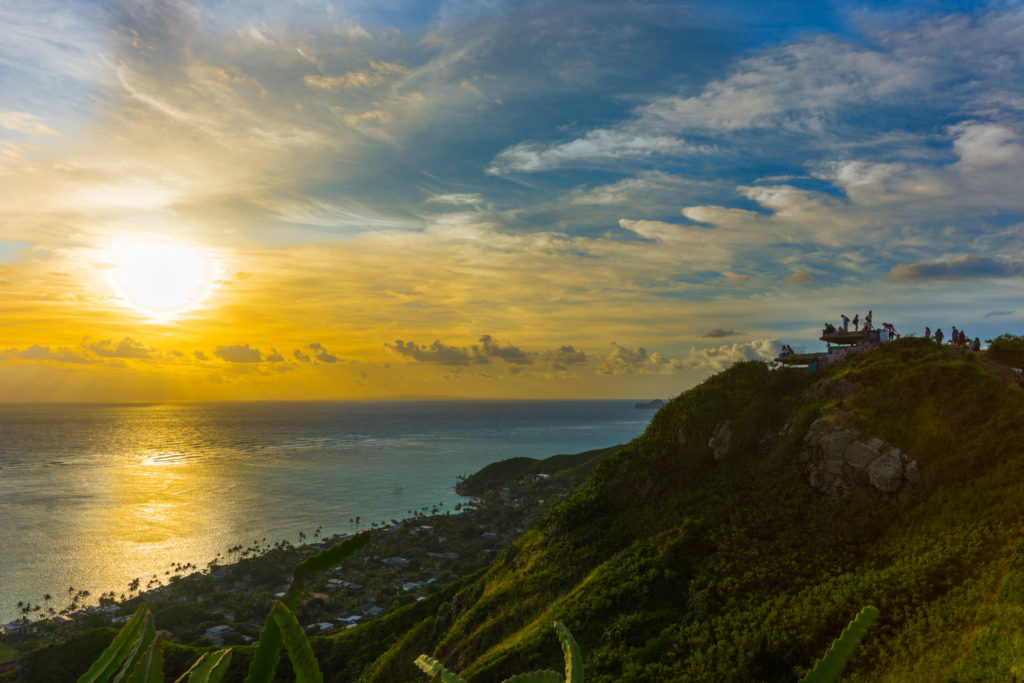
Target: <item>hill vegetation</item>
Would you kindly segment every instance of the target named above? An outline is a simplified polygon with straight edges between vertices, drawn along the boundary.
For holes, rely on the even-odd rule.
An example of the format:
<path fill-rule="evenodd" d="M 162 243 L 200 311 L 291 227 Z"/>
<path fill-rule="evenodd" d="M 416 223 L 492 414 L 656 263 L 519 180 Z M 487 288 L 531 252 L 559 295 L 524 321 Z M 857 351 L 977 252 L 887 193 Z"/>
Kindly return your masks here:
<path fill-rule="evenodd" d="M 602 457 L 618 451 L 622 446 L 607 447 L 575 454 L 561 454 L 542 459 L 523 457 L 515 457 L 489 464 L 477 472 L 461 480 L 457 488 L 460 494 L 472 496 L 483 496 L 488 492 L 512 485 L 516 481 L 528 476 L 541 476 L 550 477 L 557 483 L 574 488 L 584 481 Z"/>
<path fill-rule="evenodd" d="M 795 680 L 864 604 L 878 606 L 881 618 L 846 668 L 846 680 L 991 680 L 1012 677 L 1021 665 L 1021 561 L 1014 562 L 1021 539 L 1024 493 L 1018 483 L 1024 471 L 1024 396 L 992 375 L 974 357 L 924 340 L 906 339 L 854 358 L 822 375 L 771 369 L 758 362 L 738 364 L 669 402 L 639 439 L 599 462 L 587 482 L 503 553 L 487 573 L 459 595 L 445 615 L 417 633 L 426 651 L 470 680 L 490 681 L 558 659 L 548 631 L 554 619 L 567 624 L 580 643 L 588 680 Z M 800 457 L 805 431 L 819 417 L 840 421 L 900 448 L 920 464 L 921 480 L 890 497 L 860 488 L 834 499 L 809 487 Z M 716 461 L 707 444 L 724 419 L 734 425 L 727 456 Z M 409 663 L 406 680 L 422 680 Z M 403 670 L 397 660 L 388 671 Z"/>
<path fill-rule="evenodd" d="M 1024 675 L 1024 559 L 1019 552 L 1024 523 L 1024 392 L 996 376 L 974 354 L 910 337 L 878 348 L 817 374 L 752 362 L 737 364 L 672 400 L 659 411 L 644 434 L 624 447 L 540 461 L 517 459 L 494 464 L 463 482 L 467 491 L 502 500 L 494 490 L 538 474 L 583 481 L 560 505 L 542 505 L 543 514 L 485 570 L 451 583 L 424 600 L 342 633 L 310 640 L 328 680 L 424 681 L 414 661 L 421 652 L 471 681 L 495 681 L 562 660 L 550 625 L 563 622 L 579 643 L 587 681 L 792 681 L 801 678 L 863 606 L 877 606 L 880 616 L 843 671 L 843 681 L 1017 680 Z M 857 434 L 859 439 L 899 449 L 916 474 L 882 490 L 854 477 L 841 495 L 826 495 L 810 485 L 821 454 L 810 448 L 810 434 Z M 235 672 L 252 655 L 240 647 Z"/>

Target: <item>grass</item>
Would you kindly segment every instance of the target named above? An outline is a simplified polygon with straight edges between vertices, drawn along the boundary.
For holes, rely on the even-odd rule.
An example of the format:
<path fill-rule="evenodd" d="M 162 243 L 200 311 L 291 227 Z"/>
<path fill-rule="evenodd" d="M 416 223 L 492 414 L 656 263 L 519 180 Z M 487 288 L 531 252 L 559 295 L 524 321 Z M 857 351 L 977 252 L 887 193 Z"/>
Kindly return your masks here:
<path fill-rule="evenodd" d="M 476 483 L 493 487 L 530 473 L 590 477 L 562 504 L 554 508 L 476 577 L 356 629 L 311 642 L 326 674 L 335 680 L 422 680 L 409 657 L 424 651 L 471 682 L 497 680 L 556 662 L 561 654 L 549 628 L 554 620 L 565 624 L 580 642 L 588 681 L 650 680 L 789 681 L 802 677 L 864 605 L 877 605 L 881 615 L 842 673 L 850 681 L 1015 680 L 1024 662 L 1024 562 L 1021 556 L 1024 500 L 1024 394 L 992 375 L 973 356 L 923 340 L 905 339 L 858 356 L 819 375 L 752 362 L 737 364 L 676 398 L 659 411 L 644 434 L 625 447 L 540 461 L 517 459 L 485 468 Z M 801 464 L 802 434 L 821 415 L 887 441 L 919 462 L 922 479 L 887 499 L 865 487 L 834 499 L 810 488 Z M 730 451 L 716 461 L 707 444 L 713 432 L 728 420 L 732 434 Z"/>
<path fill-rule="evenodd" d="M 843 674 L 851 680 L 937 680 L 955 675 L 1004 678 L 1019 659 L 1011 639 L 1018 615 L 1013 610 L 1011 561 L 1020 543 L 1024 494 L 1016 484 L 1024 473 L 1024 405 L 1018 391 L 990 375 L 972 356 L 920 340 L 905 340 L 857 357 L 820 377 L 797 371 L 772 371 L 758 363 L 742 363 L 669 402 L 639 439 L 599 461 L 587 482 L 518 543 L 481 579 L 478 597 L 460 611 L 431 654 L 472 681 L 492 680 L 547 663 L 555 654 L 545 635 L 552 618 L 564 622 L 581 642 L 588 680 L 790 680 L 802 674 L 865 603 L 879 606 L 882 616 Z M 836 500 L 813 492 L 798 471 L 799 437 L 781 434 L 787 422 L 795 433 L 821 414 L 850 422 L 865 434 L 881 437 L 920 461 L 923 482 L 888 502 L 860 491 Z M 710 457 L 707 440 L 724 419 L 733 425 L 732 448 L 720 463 Z M 841 379 L 861 389 L 849 396 L 823 399 L 821 386 Z M 969 657 L 976 647 L 1002 654 Z"/>
<path fill-rule="evenodd" d="M 6 664 L 14 661 L 19 658 L 20 654 L 18 650 L 6 643 L 0 641 L 0 664 Z"/>

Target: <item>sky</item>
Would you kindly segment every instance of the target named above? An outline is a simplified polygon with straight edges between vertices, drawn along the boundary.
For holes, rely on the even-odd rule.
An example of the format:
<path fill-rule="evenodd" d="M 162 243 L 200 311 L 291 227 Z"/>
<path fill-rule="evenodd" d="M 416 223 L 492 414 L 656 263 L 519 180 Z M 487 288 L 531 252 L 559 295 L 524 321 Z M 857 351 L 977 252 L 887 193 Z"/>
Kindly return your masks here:
<path fill-rule="evenodd" d="M 1017 2 L 546 2 L 378 0 L 368 2 L 7 0 L 0 4 L 0 401 L 138 401 L 412 398 L 669 398 L 738 360 L 773 358 L 781 344 L 814 351 L 823 322 L 868 312 L 906 335 L 956 325 L 973 337 L 1022 332 L 1024 261 L 1024 4 Z"/>

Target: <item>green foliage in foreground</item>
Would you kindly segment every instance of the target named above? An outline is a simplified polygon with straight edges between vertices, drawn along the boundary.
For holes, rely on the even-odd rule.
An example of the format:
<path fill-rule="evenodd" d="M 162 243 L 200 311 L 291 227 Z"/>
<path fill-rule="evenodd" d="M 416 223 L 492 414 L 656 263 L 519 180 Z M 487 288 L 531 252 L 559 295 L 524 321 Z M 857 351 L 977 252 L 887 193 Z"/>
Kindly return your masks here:
<path fill-rule="evenodd" d="M 542 670 L 516 675 L 506 679 L 503 683 L 560 683 L 564 681 L 568 683 L 583 683 L 582 658 L 579 647 L 568 628 L 556 621 L 554 626 L 562 645 L 565 662 L 565 676 L 551 670 Z M 422 654 L 416 659 L 415 664 L 431 677 L 431 681 L 438 681 L 442 683 L 466 683 L 461 677 L 445 668 L 439 661 L 428 655 Z"/>
<path fill-rule="evenodd" d="M 155 633 L 154 621 L 147 605 L 143 605 L 118 633 L 110 645 L 83 676 L 78 679 L 79 683 L 96 683 L 112 679 L 132 683 L 161 683 L 164 679 L 162 637 Z M 274 604 L 271 616 L 278 628 L 290 658 L 297 683 L 321 683 L 323 678 L 310 645 L 295 618 L 282 600 Z M 809 674 L 803 679 L 803 683 L 830 683 L 838 677 L 850 656 L 878 615 L 878 609 L 868 606 L 858 615 Z M 569 629 L 556 621 L 554 626 L 561 642 L 565 664 L 565 675 L 543 669 L 506 678 L 505 683 L 584 683 L 582 653 Z M 175 683 L 219 683 L 228 671 L 232 654 L 231 648 L 204 653 Z M 421 654 L 414 663 L 431 678 L 431 683 L 467 683 L 429 655 Z M 267 675 L 268 669 L 257 670 L 256 675 Z M 246 681 L 254 680 L 252 672 Z M 320 558 L 327 569 L 331 566 Z"/>
<path fill-rule="evenodd" d="M 814 668 L 803 678 L 803 683 L 827 683 L 836 679 L 840 674 L 859 643 L 869 629 L 875 622 L 879 615 L 878 609 L 872 606 L 866 606 L 844 631 Z"/>
<path fill-rule="evenodd" d="M 293 572 L 291 583 L 284 596 L 277 600 L 267 618 L 251 662 L 246 683 L 273 681 L 281 648 L 286 650 L 298 683 L 321 683 L 323 679 L 315 655 L 293 612 L 297 605 L 306 580 L 313 575 L 330 569 L 366 545 L 370 539 L 369 533 L 362 533 L 329 548 L 299 564 Z M 78 683 L 96 683 L 108 681 L 112 678 L 130 683 L 156 683 L 164 680 L 164 654 L 162 637 L 156 633 L 153 617 L 147 605 L 142 605 L 88 670 L 78 679 Z M 231 659 L 231 649 L 204 653 L 189 670 L 177 680 L 181 683 L 218 683 L 228 671 Z"/>
<path fill-rule="evenodd" d="M 825 655 L 803 680 L 803 683 L 830 683 L 838 678 L 850 657 L 869 627 L 876 621 L 879 613 L 876 608 L 868 606 L 853 620 Z M 551 670 L 542 670 L 516 675 L 506 679 L 504 683 L 583 683 L 584 679 L 581 650 L 568 628 L 556 621 L 554 625 L 562 645 L 565 662 L 565 677 Z M 422 653 L 414 663 L 431 678 L 431 683 L 467 683 L 463 678 L 444 667 L 437 659 Z"/>

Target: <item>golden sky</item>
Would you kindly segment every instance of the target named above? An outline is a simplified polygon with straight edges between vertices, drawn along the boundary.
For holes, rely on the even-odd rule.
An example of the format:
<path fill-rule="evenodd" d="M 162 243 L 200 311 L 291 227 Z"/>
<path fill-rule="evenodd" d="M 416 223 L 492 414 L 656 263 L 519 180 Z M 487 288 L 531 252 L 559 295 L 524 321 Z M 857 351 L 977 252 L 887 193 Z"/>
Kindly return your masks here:
<path fill-rule="evenodd" d="M 784 26 L 738 1 L 713 11 L 686 4 L 554 3 L 246 3 L 244 9 L 166 0 L 127 3 L 5 2 L 0 18 L 0 400 L 126 401 L 445 397 L 544 398 L 669 397 L 736 360 L 772 358 L 782 342 L 814 349 L 821 322 L 868 311 L 906 332 L 955 324 L 982 337 L 1019 329 L 1024 236 L 1021 49 L 1024 12 L 1012 4 L 988 9 L 853 12 L 831 4 L 795 12 Z"/>

